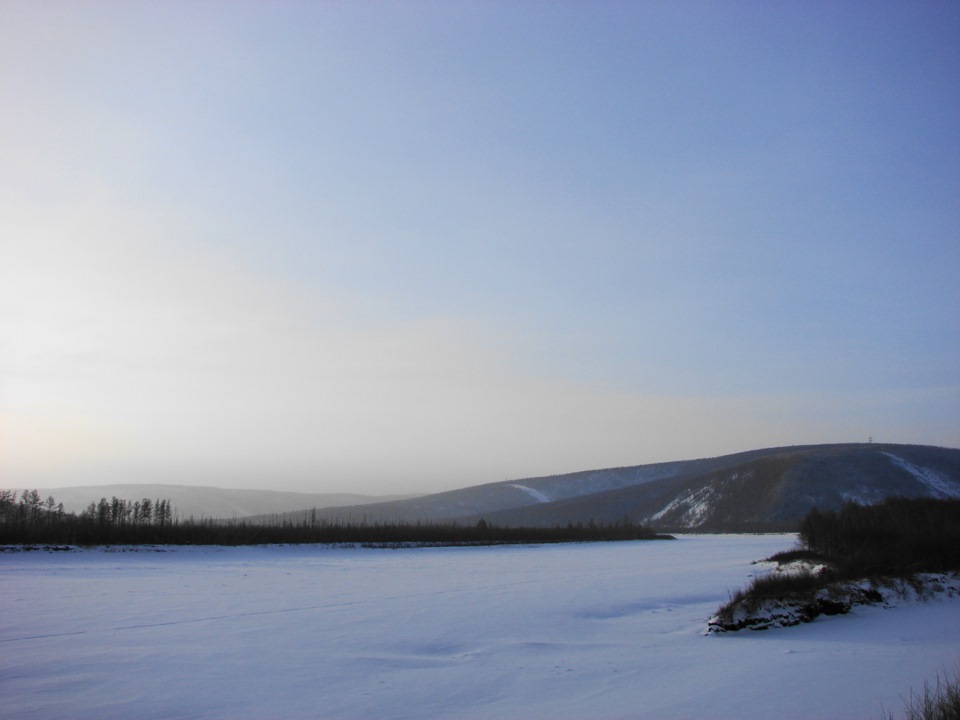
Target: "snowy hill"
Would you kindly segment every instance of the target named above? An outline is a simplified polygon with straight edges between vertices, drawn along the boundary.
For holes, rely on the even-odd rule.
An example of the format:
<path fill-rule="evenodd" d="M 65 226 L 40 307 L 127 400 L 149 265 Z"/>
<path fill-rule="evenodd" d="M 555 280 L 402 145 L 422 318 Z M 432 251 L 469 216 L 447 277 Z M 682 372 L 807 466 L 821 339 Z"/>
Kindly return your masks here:
<path fill-rule="evenodd" d="M 510 480 L 424 496 L 399 498 L 343 494 L 318 494 L 163 485 L 113 485 L 44 489 L 42 496 L 52 495 L 70 511 L 78 511 L 101 498 L 169 499 L 179 517 L 247 518 L 251 521 L 285 519 L 300 522 L 316 508 L 317 519 L 348 522 L 439 521 L 477 522 L 480 518 L 502 525 L 552 526 L 573 523 L 631 521 L 670 531 L 731 532 L 756 531 L 791 531 L 811 508 L 836 509 L 849 500 L 871 504 L 889 496 L 960 498 L 960 450 L 912 445 L 876 444 L 849 444 L 769 448 L 718 457 Z"/>
<path fill-rule="evenodd" d="M 451 520 L 530 506 L 539 506 L 573 498 L 580 498 L 672 477 L 712 461 L 695 460 L 655 464 L 631 467 L 585 471 L 566 474 L 492 483 L 399 501 L 372 503 L 357 507 L 342 507 L 318 512 L 317 516 L 331 520 L 364 521 L 380 521 Z M 289 520 L 303 519 L 309 508 L 301 511 L 287 514 Z"/>
<path fill-rule="evenodd" d="M 849 500 L 871 504 L 889 496 L 924 497 L 960 497 L 960 450 L 922 446 L 885 444 L 849 444 L 770 448 L 714 458 L 584 472 L 494 483 L 404 501 L 324 510 L 318 516 L 333 520 L 454 520 L 473 523 L 482 518 L 503 525 L 551 525 L 594 521 L 613 522 L 625 518 L 662 529 L 719 532 L 792 530 L 811 508 L 836 509 Z"/>

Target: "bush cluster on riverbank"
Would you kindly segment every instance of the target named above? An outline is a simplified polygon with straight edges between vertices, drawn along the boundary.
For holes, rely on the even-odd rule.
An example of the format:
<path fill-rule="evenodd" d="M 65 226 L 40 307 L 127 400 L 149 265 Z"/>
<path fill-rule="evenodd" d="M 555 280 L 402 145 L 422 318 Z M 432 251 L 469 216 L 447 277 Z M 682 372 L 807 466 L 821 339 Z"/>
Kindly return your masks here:
<path fill-rule="evenodd" d="M 960 571 L 960 500 L 890 498 L 872 507 L 848 503 L 838 512 L 811 511 L 801 523 L 798 549 L 776 554 L 767 560 L 777 562 L 780 571 L 755 577 L 747 587 L 734 593 L 710 621 L 711 629 L 732 630 L 747 627 L 757 629 L 808 621 L 821 614 L 847 613 L 853 605 L 883 601 L 881 588 L 888 586 L 911 586 L 922 595 L 920 573 L 955 573 Z"/>

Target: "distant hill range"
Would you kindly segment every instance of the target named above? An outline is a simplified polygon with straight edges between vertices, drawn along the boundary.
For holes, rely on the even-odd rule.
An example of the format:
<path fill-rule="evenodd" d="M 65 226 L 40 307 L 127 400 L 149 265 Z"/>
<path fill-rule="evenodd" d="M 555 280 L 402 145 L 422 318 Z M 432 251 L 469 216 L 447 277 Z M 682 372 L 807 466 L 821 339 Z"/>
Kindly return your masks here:
<path fill-rule="evenodd" d="M 878 502 L 889 496 L 960 498 L 960 449 L 894 444 L 846 444 L 770 448 L 711 458 L 588 471 L 492 483 L 425 496 L 372 496 L 352 494 L 319 494 L 154 484 L 130 484 L 41 489 L 42 498 L 51 495 L 68 510 L 78 512 L 101 498 L 170 500 L 177 518 L 246 518 L 249 522 L 302 521 L 355 522 L 435 521 L 474 524 L 481 519 L 503 526 L 551 526 L 593 522 L 610 523 L 626 519 L 664 531 L 725 532 L 793 531 L 811 508 L 837 509 L 848 500 L 868 504 Z"/>
<path fill-rule="evenodd" d="M 477 522 L 480 518 L 499 525 L 548 526 L 595 522 L 608 523 L 625 519 L 667 531 L 726 532 L 793 531 L 811 508 L 837 509 L 848 500 L 870 505 L 889 496 L 960 498 L 960 449 L 890 444 L 847 444 L 784 447 L 758 450 L 713 458 L 580 472 L 494 483 L 399 501 L 301 511 L 282 516 L 294 522 L 306 520 L 309 512 L 321 520 L 350 522 L 435 521 Z"/>
<path fill-rule="evenodd" d="M 110 499 L 114 497 L 131 501 L 147 498 L 154 500 L 169 500 L 178 518 L 239 518 L 262 514 L 279 514 L 308 507 L 327 508 L 342 506 L 358 507 L 366 503 L 391 501 L 410 498 L 410 495 L 372 496 L 357 494 L 303 493 L 263 490 L 230 489 L 160 484 L 116 484 L 110 485 L 38 489 L 43 498 L 53 496 L 57 502 L 62 502 L 66 511 L 79 513 L 92 502 L 96 503 L 102 498 Z"/>

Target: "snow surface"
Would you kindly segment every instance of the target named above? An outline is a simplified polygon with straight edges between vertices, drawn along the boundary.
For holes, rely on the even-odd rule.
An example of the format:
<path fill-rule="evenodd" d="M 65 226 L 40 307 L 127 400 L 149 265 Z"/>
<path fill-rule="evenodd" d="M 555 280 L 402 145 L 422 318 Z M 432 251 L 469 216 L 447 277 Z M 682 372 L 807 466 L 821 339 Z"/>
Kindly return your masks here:
<path fill-rule="evenodd" d="M 0 714 L 5 718 L 696 718 L 879 718 L 883 709 L 899 712 L 903 696 L 957 663 L 960 652 L 960 600 L 943 600 L 894 608 L 866 607 L 789 629 L 705 636 L 705 623 L 731 591 L 765 568 L 750 563 L 793 546 L 793 535 L 687 537 L 666 541 L 504 547 L 379 550 L 306 546 L 119 551 L 0 553 Z"/>
<path fill-rule="evenodd" d="M 551 501 L 547 495 L 535 489 L 519 484 L 511 484 L 512 487 L 519 489 L 525 492 L 536 500 L 541 503 L 546 503 Z"/>

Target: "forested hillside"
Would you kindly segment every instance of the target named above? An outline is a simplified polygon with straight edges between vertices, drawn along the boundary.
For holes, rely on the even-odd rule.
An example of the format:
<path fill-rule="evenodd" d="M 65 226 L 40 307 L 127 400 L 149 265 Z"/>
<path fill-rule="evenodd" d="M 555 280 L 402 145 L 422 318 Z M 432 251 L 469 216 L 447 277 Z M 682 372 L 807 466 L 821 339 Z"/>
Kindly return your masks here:
<path fill-rule="evenodd" d="M 837 510 L 848 500 L 869 504 L 893 497 L 960 498 L 960 449 L 888 444 L 848 444 L 770 448 L 714 458 L 584 472 L 495 483 L 403 501 L 316 511 L 324 520 L 456 520 L 468 523 L 482 519 L 501 525 L 546 526 L 626 520 L 671 531 L 727 532 L 794 531 L 810 509 Z M 284 516 L 291 519 L 302 518 L 310 509 Z"/>
<path fill-rule="evenodd" d="M 629 524 L 668 531 L 726 532 L 795 531 L 809 510 L 836 511 L 848 501 L 869 505 L 891 497 L 922 498 L 960 498 L 960 450 L 925 446 L 884 444 L 850 444 L 770 448 L 710 458 L 580 472 L 491 483 L 438 494 L 383 502 L 346 503 L 350 497 L 173 486 L 113 486 L 117 493 L 92 499 L 74 511 L 101 518 L 108 515 L 115 524 L 153 524 L 159 497 L 166 502 L 173 520 L 220 521 L 239 519 L 252 526 L 347 526 L 445 524 L 472 526 L 482 522 L 494 527 L 555 527 Z M 199 502 L 209 509 L 220 507 L 222 512 L 195 512 Z M 170 494 L 143 492 L 148 488 Z M 36 502 L 45 502 L 46 490 Z"/>

